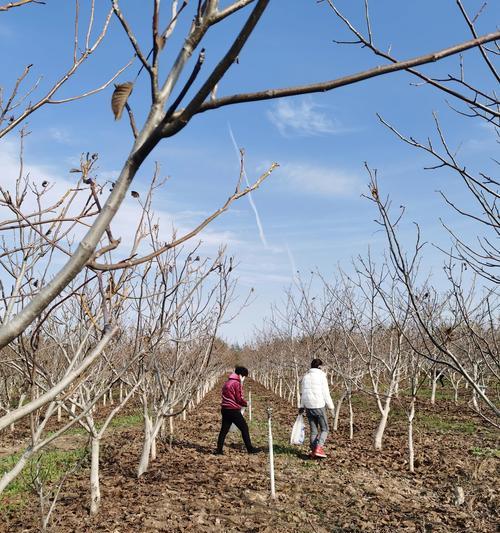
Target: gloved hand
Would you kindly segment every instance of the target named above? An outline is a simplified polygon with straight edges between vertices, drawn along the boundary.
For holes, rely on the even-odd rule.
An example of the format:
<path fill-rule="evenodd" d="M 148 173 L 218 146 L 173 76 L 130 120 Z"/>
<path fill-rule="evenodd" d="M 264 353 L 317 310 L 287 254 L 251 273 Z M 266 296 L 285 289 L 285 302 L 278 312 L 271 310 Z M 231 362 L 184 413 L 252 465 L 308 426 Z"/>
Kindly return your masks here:
<path fill-rule="evenodd" d="M 300 407 L 298 410 L 299 415 L 300 414 L 303 414 L 305 410 L 305 408 L 304 407 Z"/>

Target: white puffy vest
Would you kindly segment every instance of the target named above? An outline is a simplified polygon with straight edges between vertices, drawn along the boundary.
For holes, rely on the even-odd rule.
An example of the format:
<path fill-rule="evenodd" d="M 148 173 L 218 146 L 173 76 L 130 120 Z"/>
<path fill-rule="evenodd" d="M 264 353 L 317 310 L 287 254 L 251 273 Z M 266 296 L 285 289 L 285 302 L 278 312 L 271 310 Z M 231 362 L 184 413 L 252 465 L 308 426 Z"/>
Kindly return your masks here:
<path fill-rule="evenodd" d="M 303 377 L 301 385 L 301 407 L 312 409 L 317 408 L 322 408 L 326 406 L 330 409 L 334 409 L 334 405 L 330 394 L 326 374 L 320 369 L 316 368 L 312 368 Z"/>

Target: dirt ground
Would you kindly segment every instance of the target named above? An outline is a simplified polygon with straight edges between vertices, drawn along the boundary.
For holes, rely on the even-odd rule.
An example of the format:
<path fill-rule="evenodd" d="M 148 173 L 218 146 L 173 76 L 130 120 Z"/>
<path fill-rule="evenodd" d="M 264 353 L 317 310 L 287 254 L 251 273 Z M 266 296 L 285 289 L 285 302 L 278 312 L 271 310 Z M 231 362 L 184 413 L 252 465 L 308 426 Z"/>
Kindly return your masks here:
<path fill-rule="evenodd" d="M 255 455 L 245 454 L 239 433 L 229 433 L 224 456 L 215 456 L 213 452 L 219 428 L 219 387 L 213 390 L 185 421 L 176 421 L 175 438 L 171 450 L 167 442 L 158 442 L 158 457 L 150 466 L 150 470 L 138 482 L 135 473 L 141 447 L 141 425 L 111 432 L 103 442 L 101 478 L 102 508 L 98 518 L 89 517 L 88 469 L 84 468 L 69 478 L 63 488 L 51 522 L 50 531 L 63 532 L 233 532 L 451 532 L 500 532 L 498 516 L 500 483 L 497 434 L 477 420 L 471 425 L 462 424 L 471 418 L 463 409 L 443 400 L 433 409 L 422 400 L 416 418 L 416 474 L 408 473 L 404 412 L 396 408 L 389 423 L 382 453 L 372 450 L 372 436 L 376 423 L 376 412 L 368 397 L 355 405 L 355 432 L 353 441 L 349 441 L 346 418 L 342 418 L 339 430 L 330 434 L 326 449 L 329 458 L 320 461 L 307 459 L 306 448 L 288 445 L 289 434 L 297 412 L 294 407 L 249 379 L 244 389 L 251 389 L 254 407 L 251 431 L 254 442 L 263 451 Z M 25 505 L 4 512 L 0 531 L 19 532 L 39 531 L 39 513 L 35 496 L 26 496 Z M 270 500 L 266 409 L 272 405 L 277 499 Z M 459 507 L 454 504 L 454 490 L 457 485 L 464 489 L 465 503 Z M 449 423 L 441 427 L 429 427 L 429 420 L 439 421 L 441 417 Z M 14 443 L 14 437 L 9 436 L 10 441 L 0 443 L 6 449 Z M 419 418 L 427 421 L 427 427 L 419 426 Z"/>

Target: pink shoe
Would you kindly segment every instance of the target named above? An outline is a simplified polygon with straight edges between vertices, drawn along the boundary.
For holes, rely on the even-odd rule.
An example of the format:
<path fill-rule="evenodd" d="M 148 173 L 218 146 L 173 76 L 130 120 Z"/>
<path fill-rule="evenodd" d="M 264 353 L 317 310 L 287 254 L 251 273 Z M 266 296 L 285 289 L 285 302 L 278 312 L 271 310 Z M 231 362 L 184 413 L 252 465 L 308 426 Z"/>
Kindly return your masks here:
<path fill-rule="evenodd" d="M 327 456 L 324 451 L 322 447 L 318 445 L 315 449 L 313 453 L 313 456 L 319 458 L 326 458 Z"/>

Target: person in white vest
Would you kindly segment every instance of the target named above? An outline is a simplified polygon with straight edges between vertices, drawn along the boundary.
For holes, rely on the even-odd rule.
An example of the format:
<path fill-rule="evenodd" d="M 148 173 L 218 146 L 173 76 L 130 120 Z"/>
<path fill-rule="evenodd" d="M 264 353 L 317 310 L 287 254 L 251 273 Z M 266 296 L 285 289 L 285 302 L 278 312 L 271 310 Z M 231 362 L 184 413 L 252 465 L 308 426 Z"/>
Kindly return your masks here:
<path fill-rule="evenodd" d="M 311 457 L 323 458 L 327 457 L 323 449 L 329 430 L 328 423 L 327 406 L 334 414 L 334 405 L 331 397 L 325 372 L 321 368 L 324 362 L 316 358 L 311 363 L 311 368 L 304 376 L 301 383 L 301 399 L 299 413 L 306 412 L 310 427 L 310 437 Z"/>

